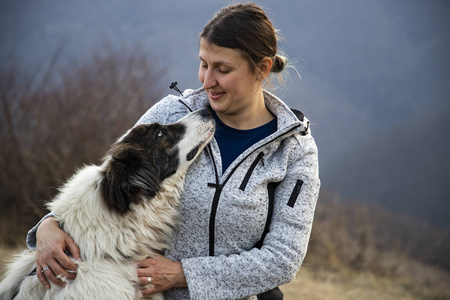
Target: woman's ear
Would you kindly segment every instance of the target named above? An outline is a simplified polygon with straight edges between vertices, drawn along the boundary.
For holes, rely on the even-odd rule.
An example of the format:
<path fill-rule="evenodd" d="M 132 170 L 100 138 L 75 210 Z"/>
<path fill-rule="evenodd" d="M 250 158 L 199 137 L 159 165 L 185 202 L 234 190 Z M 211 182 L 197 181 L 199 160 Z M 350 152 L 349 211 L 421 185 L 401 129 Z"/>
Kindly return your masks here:
<path fill-rule="evenodd" d="M 260 79 L 262 80 L 263 79 L 269 74 L 272 68 L 273 63 L 271 59 L 268 57 L 264 57 L 259 64 Z"/>

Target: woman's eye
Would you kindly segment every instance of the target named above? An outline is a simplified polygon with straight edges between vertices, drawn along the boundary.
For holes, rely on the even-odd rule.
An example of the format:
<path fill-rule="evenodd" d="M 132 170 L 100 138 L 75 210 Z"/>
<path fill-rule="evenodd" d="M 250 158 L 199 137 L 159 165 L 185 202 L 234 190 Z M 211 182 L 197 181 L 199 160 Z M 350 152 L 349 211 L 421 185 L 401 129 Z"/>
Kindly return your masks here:
<path fill-rule="evenodd" d="M 229 73 L 229 70 L 219 69 L 219 72 L 223 74 L 225 74 Z"/>

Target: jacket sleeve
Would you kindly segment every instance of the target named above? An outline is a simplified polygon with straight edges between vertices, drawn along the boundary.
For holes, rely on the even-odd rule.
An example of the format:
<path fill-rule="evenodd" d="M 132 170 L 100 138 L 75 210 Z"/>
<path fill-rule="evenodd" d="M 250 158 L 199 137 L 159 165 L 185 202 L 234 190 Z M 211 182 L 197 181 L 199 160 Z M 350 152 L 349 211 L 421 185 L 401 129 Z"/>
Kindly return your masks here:
<path fill-rule="evenodd" d="M 32 228 L 28 231 L 26 239 L 26 243 L 28 248 L 35 251 L 37 242 L 36 237 L 36 233 L 39 226 L 43 221 L 49 217 L 53 217 L 56 215 L 51 212 L 46 215 Z"/>
<path fill-rule="evenodd" d="M 260 250 L 256 248 L 234 255 L 226 256 L 191 258 L 181 260 L 188 284 L 191 299 L 235 299 L 258 294 L 289 282 L 294 278 L 300 267 L 306 254 L 320 185 L 318 173 L 318 159 L 317 148 L 310 134 L 302 137 L 297 137 L 299 153 L 287 169 L 285 178 L 276 189 L 274 210 L 269 232 L 265 237 L 263 245 Z"/>

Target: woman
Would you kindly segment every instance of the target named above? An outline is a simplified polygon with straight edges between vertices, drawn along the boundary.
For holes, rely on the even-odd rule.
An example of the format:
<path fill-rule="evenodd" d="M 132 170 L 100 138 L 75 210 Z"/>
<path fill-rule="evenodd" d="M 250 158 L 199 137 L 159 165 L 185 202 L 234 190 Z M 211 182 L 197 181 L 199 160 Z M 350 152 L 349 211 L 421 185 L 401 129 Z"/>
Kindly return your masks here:
<path fill-rule="evenodd" d="M 185 91 L 182 97 L 169 96 L 160 101 L 141 117 L 138 123 L 172 123 L 191 111 L 210 105 L 217 123 L 216 135 L 208 150 L 204 151 L 190 168 L 186 177 L 185 188 L 181 201 L 181 224 L 176 230 L 171 247 L 163 256 L 143 260 L 137 273 L 145 295 L 164 290 L 166 299 L 254 299 L 258 295 L 288 282 L 295 276 L 306 254 L 319 188 L 317 149 L 309 130 L 309 122 L 301 115 L 297 115 L 275 96 L 263 90 L 263 83 L 271 73 L 280 73 L 284 68 L 287 60 L 277 54 L 277 39 L 275 30 L 262 9 L 254 4 L 237 4 L 222 9 L 205 27 L 200 36 L 200 57 L 199 78 L 204 87 L 194 91 Z M 65 255 L 64 250 L 69 251 L 75 258 L 79 258 L 79 250 L 70 237 L 60 230 L 53 218 L 49 217 L 29 233 L 29 247 L 37 246 L 37 274 L 42 284 L 49 286 L 48 281 L 63 284 L 56 276 L 63 275 L 72 279 L 77 266 Z M 145 288 L 149 281 L 155 286 L 150 289 Z"/>

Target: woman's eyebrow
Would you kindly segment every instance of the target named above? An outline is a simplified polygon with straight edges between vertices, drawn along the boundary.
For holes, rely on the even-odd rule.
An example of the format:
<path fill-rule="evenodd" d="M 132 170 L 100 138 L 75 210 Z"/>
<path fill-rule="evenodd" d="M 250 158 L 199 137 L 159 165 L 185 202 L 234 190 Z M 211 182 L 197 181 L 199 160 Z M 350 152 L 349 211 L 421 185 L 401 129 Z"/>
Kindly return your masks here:
<path fill-rule="evenodd" d="M 213 62 L 213 64 L 219 66 L 221 65 L 229 67 L 233 67 L 235 66 L 231 63 L 226 61 L 221 60 Z M 206 60 L 204 60 L 199 54 L 199 58 L 202 62 L 206 62 Z"/>

